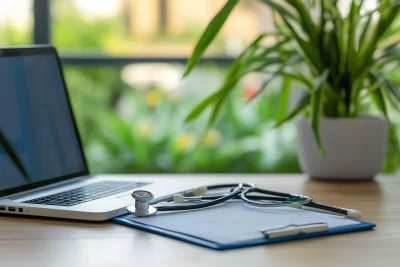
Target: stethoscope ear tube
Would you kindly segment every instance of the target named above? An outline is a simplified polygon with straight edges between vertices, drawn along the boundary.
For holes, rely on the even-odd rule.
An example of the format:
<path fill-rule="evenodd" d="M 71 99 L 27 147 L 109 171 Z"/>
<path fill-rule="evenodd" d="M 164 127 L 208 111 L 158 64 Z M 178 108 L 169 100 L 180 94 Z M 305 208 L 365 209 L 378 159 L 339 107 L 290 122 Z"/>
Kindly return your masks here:
<path fill-rule="evenodd" d="M 158 211 L 180 211 L 197 209 L 210 207 L 224 202 L 230 199 L 234 198 L 240 194 L 244 187 L 242 183 L 238 184 L 235 184 L 236 188 L 230 193 L 214 200 L 198 203 L 200 204 L 186 205 L 165 206 L 157 206 Z M 213 188 L 208 188 L 211 189 Z"/>
<path fill-rule="evenodd" d="M 341 214 L 353 219 L 359 220 L 362 216 L 362 213 L 359 211 L 352 209 L 350 209 L 324 204 L 312 202 L 304 204 L 305 206 L 317 209 L 329 211 L 335 213 Z"/>
<path fill-rule="evenodd" d="M 312 202 L 312 198 L 307 196 L 300 195 L 296 195 L 285 193 L 266 190 L 254 187 L 246 189 L 242 192 L 240 196 L 242 200 L 249 204 L 254 206 L 265 207 L 272 207 L 291 206 L 294 202 L 302 205 Z M 256 198 L 251 199 L 251 197 L 247 195 L 251 193 L 258 193 L 272 195 L 276 195 L 285 198 L 285 201 L 279 200 L 274 200 L 272 199 L 268 200 L 268 203 L 263 201 L 255 200 Z"/>
<path fill-rule="evenodd" d="M 216 184 L 208 185 L 206 186 L 207 190 L 212 190 L 216 189 L 229 188 L 229 187 L 236 188 L 238 185 L 238 183 L 234 183 L 230 184 Z M 255 184 L 251 183 L 241 183 L 243 186 L 243 188 L 255 188 L 256 186 Z"/>

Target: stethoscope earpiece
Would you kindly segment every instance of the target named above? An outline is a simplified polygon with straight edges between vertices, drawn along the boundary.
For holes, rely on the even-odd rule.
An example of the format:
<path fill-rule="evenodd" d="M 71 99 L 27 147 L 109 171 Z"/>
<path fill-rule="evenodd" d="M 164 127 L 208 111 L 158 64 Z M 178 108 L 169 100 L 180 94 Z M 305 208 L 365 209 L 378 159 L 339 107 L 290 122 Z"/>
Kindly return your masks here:
<path fill-rule="evenodd" d="M 199 196 L 204 195 L 207 191 L 207 187 L 205 186 L 201 186 L 203 187 L 200 187 L 194 190 L 192 193 L 193 196 Z"/>
<path fill-rule="evenodd" d="M 181 203 L 185 201 L 185 197 L 181 194 L 175 194 L 173 198 L 173 201 L 176 203 Z"/>
<path fill-rule="evenodd" d="M 351 209 L 349 209 L 347 215 L 347 217 L 357 220 L 360 220 L 362 216 L 362 212 L 357 210 Z"/>

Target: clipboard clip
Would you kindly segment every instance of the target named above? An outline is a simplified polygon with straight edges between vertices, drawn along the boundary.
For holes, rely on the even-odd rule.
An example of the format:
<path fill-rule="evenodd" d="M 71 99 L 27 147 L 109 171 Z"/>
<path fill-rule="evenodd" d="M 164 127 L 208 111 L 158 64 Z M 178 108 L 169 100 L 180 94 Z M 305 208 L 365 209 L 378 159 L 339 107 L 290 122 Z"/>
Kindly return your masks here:
<path fill-rule="evenodd" d="M 290 224 L 284 227 L 272 229 L 261 229 L 261 232 L 265 237 L 270 238 L 276 238 L 280 237 L 296 235 L 300 234 L 304 234 L 320 232 L 328 231 L 329 229 L 328 224 L 324 222 L 315 222 L 317 223 L 297 224 Z"/>

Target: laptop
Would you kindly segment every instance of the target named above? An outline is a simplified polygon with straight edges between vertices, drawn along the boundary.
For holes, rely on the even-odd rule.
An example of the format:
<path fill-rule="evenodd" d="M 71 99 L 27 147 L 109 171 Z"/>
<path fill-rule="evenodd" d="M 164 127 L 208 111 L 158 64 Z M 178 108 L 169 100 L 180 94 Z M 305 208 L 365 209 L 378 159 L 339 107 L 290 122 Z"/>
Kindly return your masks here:
<path fill-rule="evenodd" d="M 126 213 L 126 207 L 135 203 L 130 192 L 139 189 L 151 191 L 155 197 L 154 202 L 177 192 L 181 192 L 186 189 L 182 183 L 153 175 L 90 175 L 68 94 L 60 60 L 54 47 L 48 46 L 35 46 L 33 47 L 7 48 L 0 49 L 0 213 L 97 221 L 106 220 Z"/>

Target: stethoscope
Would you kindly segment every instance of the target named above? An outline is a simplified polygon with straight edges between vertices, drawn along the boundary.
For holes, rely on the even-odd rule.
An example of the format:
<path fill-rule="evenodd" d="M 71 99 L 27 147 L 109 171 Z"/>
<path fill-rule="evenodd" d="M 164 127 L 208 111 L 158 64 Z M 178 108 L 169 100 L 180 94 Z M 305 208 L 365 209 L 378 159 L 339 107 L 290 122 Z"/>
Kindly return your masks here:
<path fill-rule="evenodd" d="M 251 183 L 240 183 L 236 184 L 218 184 L 205 186 L 189 190 L 163 198 L 159 202 L 150 204 L 154 197 L 151 192 L 143 190 L 133 191 L 132 196 L 135 200 L 135 204 L 131 206 L 127 207 L 127 211 L 131 214 L 137 217 L 143 217 L 155 215 L 159 211 L 163 212 L 170 211 L 183 211 L 194 210 L 211 207 L 232 199 L 240 199 L 249 205 L 261 207 L 281 207 L 288 206 L 301 209 L 304 206 L 340 214 L 353 219 L 360 219 L 362 215 L 360 211 L 318 203 L 314 202 L 312 197 L 307 196 L 273 191 L 259 188 L 255 185 Z M 228 188 L 227 193 L 215 195 L 204 195 L 207 191 Z"/>

